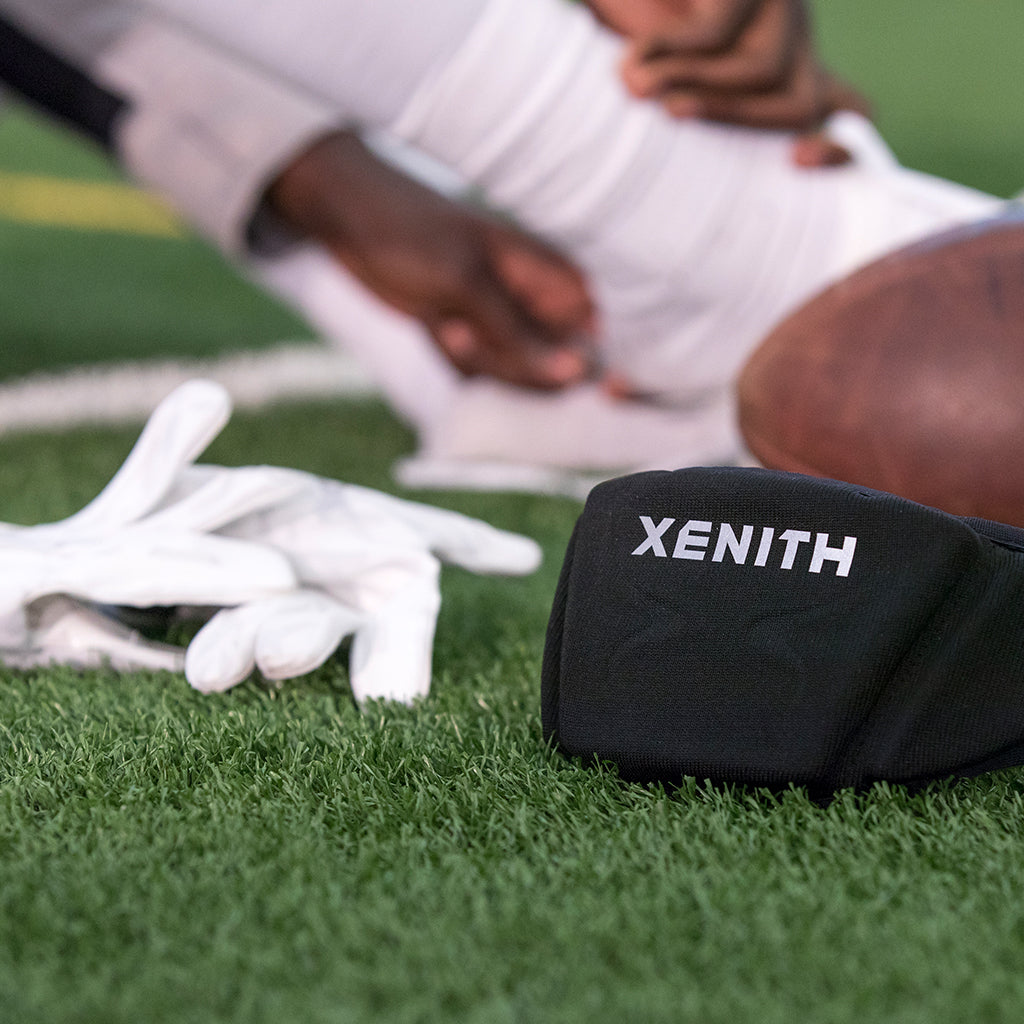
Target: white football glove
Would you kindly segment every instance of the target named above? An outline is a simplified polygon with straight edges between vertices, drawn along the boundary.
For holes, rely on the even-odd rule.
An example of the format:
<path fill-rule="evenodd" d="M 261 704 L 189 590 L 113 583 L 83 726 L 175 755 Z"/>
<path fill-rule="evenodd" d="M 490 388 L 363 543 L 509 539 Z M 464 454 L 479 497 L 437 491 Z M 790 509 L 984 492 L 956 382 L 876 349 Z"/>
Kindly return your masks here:
<path fill-rule="evenodd" d="M 144 607 L 179 603 L 223 605 L 295 591 L 297 584 L 291 565 L 281 553 L 260 545 L 210 533 L 216 527 L 264 505 L 287 499 L 296 483 L 282 476 L 245 474 L 233 478 L 230 493 L 219 480 L 183 508 L 180 516 L 172 503 L 153 513 L 182 473 L 218 433 L 230 415 L 230 401 L 219 385 L 195 380 L 177 389 L 153 413 L 131 453 L 105 489 L 81 511 L 62 521 L 35 526 L 0 525 L 0 661 L 23 668 L 52 661 L 90 667 L 107 660 L 121 668 L 179 668 L 182 662 L 180 652 L 159 645 L 147 646 L 90 607 L 90 603 Z"/>
<path fill-rule="evenodd" d="M 433 637 L 440 602 L 439 573 L 441 559 L 477 572 L 529 573 L 540 563 L 540 550 L 533 541 L 464 516 L 297 471 L 267 467 L 192 466 L 192 461 L 227 421 L 231 403 L 221 388 L 208 382 L 192 382 L 171 395 L 154 414 L 121 471 L 95 502 L 61 524 L 0 530 L 0 566 L 8 555 L 16 569 L 0 615 L 0 661 L 21 666 L 53 661 L 89 666 L 106 661 L 119 668 L 181 668 L 181 651 L 144 640 L 83 602 L 137 606 L 199 605 L 224 607 L 196 635 L 183 659 L 190 684 L 205 693 L 226 690 L 257 668 L 270 679 L 291 679 L 322 664 L 346 637 L 353 636 L 350 666 L 355 698 L 389 698 L 408 702 L 429 691 Z"/>
<path fill-rule="evenodd" d="M 285 474 L 296 485 L 293 496 L 222 527 L 219 534 L 271 546 L 288 557 L 304 589 L 299 593 L 257 600 L 218 613 L 192 640 L 184 664 L 189 683 L 204 692 L 224 690 L 245 678 L 257 667 L 269 679 L 287 679 L 303 674 L 322 664 L 348 635 L 353 638 L 350 660 L 351 683 L 355 699 L 384 698 L 408 702 L 429 692 L 434 631 L 440 603 L 439 568 L 443 561 L 477 572 L 521 575 L 534 571 L 540 563 L 540 549 L 534 541 L 453 512 L 402 500 L 379 492 L 291 470 L 254 467 L 242 470 L 197 465 L 182 475 L 183 489 L 200 493 L 214 481 L 240 472 Z"/>

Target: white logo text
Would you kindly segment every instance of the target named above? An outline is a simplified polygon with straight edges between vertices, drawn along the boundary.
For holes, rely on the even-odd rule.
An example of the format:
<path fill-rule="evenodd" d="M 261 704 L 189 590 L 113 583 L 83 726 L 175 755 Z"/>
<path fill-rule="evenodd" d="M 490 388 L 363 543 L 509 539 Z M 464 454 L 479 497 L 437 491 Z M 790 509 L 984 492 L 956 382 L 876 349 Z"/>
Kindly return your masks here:
<path fill-rule="evenodd" d="M 808 545 L 810 552 L 808 572 L 821 573 L 825 563 L 835 563 L 835 576 L 849 576 L 857 544 L 857 537 L 846 535 L 841 546 L 832 546 L 830 534 L 818 532 L 813 535 L 808 531 L 788 529 L 779 532 L 773 527 L 761 527 L 755 544 L 755 528 L 749 524 L 737 528 L 727 523 L 715 524 L 709 521 L 689 520 L 677 529 L 670 557 L 685 560 L 703 561 L 710 554 L 711 562 L 724 562 L 727 557 L 737 565 L 745 565 L 753 552 L 752 566 L 761 567 L 775 565 L 782 570 L 793 570 L 803 545 Z M 632 555 L 651 555 L 661 558 L 669 557 L 667 545 L 672 540 L 670 531 L 677 521 L 673 518 L 662 518 L 657 524 L 651 516 L 639 516 L 647 537 L 632 551 Z"/>

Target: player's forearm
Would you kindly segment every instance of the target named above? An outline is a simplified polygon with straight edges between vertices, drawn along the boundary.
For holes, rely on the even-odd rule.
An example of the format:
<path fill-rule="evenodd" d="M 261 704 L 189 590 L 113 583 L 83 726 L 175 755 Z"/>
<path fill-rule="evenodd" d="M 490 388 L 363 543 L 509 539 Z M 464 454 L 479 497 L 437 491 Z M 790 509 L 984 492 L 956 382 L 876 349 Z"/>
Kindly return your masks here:
<path fill-rule="evenodd" d="M 230 253 L 244 250 L 249 244 L 248 229 L 268 185 L 293 158 L 315 139 L 336 129 L 337 117 L 334 109 L 263 73 L 208 42 L 161 20 L 145 14 L 97 59 L 97 75 L 114 84 L 131 98 L 131 108 L 121 122 L 116 145 L 126 167 L 138 180 L 162 194 L 199 229 Z"/>

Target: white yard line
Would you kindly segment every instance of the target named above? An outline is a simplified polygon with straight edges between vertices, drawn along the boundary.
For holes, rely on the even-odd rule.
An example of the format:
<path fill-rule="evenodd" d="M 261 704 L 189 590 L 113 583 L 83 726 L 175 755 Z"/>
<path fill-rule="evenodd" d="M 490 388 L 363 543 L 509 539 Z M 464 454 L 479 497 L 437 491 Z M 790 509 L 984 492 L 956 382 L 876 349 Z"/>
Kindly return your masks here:
<path fill-rule="evenodd" d="M 112 424 L 141 421 L 176 385 L 194 377 L 207 377 L 225 385 L 238 408 L 257 407 L 276 401 L 376 394 L 376 390 L 364 370 L 335 348 L 308 342 L 282 345 L 269 350 L 231 354 L 217 359 L 146 361 L 78 367 L 64 371 L 41 373 L 0 383 L 0 434 L 35 429 L 62 429 L 88 424 Z"/>

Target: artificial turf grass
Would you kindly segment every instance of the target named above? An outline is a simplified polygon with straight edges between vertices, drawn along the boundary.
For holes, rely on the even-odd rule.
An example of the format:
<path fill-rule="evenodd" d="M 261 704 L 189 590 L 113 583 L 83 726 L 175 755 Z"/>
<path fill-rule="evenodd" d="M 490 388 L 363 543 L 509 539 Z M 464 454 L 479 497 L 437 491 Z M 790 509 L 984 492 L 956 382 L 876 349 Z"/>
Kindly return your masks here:
<path fill-rule="evenodd" d="M 222 698 L 201 698 L 168 677 L 53 673 L 4 680 L 0 713 L 4 725 L 0 993 L 19 1020 L 702 1020 L 1010 1020 L 1022 1007 L 1020 910 L 1022 801 L 1013 774 L 936 787 L 916 796 L 884 785 L 821 808 L 796 791 L 778 797 L 685 785 L 677 792 L 621 784 L 612 773 L 566 762 L 540 742 L 531 659 L 517 656 L 466 681 L 443 672 L 433 696 L 418 709 L 375 706 L 356 713 L 336 666 L 272 695 L 250 684 Z"/>
<path fill-rule="evenodd" d="M 828 0 L 814 0 L 811 6 L 824 62 L 856 84 L 871 102 L 873 118 L 901 161 L 909 166 L 1003 196 L 1012 196 L 1024 188 L 1024 176 L 1019 141 L 1024 134 L 1024 114 L 1014 86 L 1020 76 L 1019 40 L 1024 32 L 1024 7 L 1015 0 L 988 0 L 983 4 L 966 4 L 958 0 L 905 0 L 897 5 L 886 0 L 863 0 L 853 5 Z"/>
<path fill-rule="evenodd" d="M 677 792 L 622 784 L 610 770 L 569 762 L 543 745 L 539 719 L 539 667 L 547 608 L 577 503 L 529 497 L 447 494 L 438 501 L 538 536 L 548 557 L 538 575 L 498 582 L 446 569 L 432 695 L 415 708 L 352 705 L 342 658 L 274 693 L 251 682 L 226 695 L 202 698 L 175 675 L 0 671 L 0 1019 L 7 1021 L 792 1021 L 1017 1019 L 1024 1007 L 1017 965 L 1024 954 L 1021 772 L 932 787 L 919 795 L 885 785 L 820 808 L 799 791 L 775 796 L 686 784 Z M 377 402 L 296 405 L 236 417 L 209 454 L 223 463 L 284 462 L 373 486 L 388 486 L 386 467 L 412 440 Z M 31 521 L 68 514 L 95 493 L 128 451 L 135 428 L 6 438 L 5 466 L 37 466 L 0 496 L 1 517 Z"/>
<path fill-rule="evenodd" d="M 254 289 L 229 270 L 217 254 L 198 241 L 160 239 L 29 226 L 0 221 L 0 261 L 4 275 L 2 323 L 3 339 L 0 379 L 62 369 L 75 365 L 166 358 L 209 358 L 226 353 L 264 349 L 283 342 L 311 339 L 312 331 L 295 316 Z"/>
<path fill-rule="evenodd" d="M 223 353 L 255 350 L 287 341 L 313 338 L 312 332 L 302 319 L 246 282 L 210 246 L 193 237 L 169 238 L 18 223 L 0 217 L 0 265 L 4 266 L 0 324 L 3 340 L 0 379 L 83 364 L 161 358 L 207 358 Z M 14 105 L 0 121 L 0 172 L 115 183 L 124 179 L 99 149 L 23 108 Z"/>

